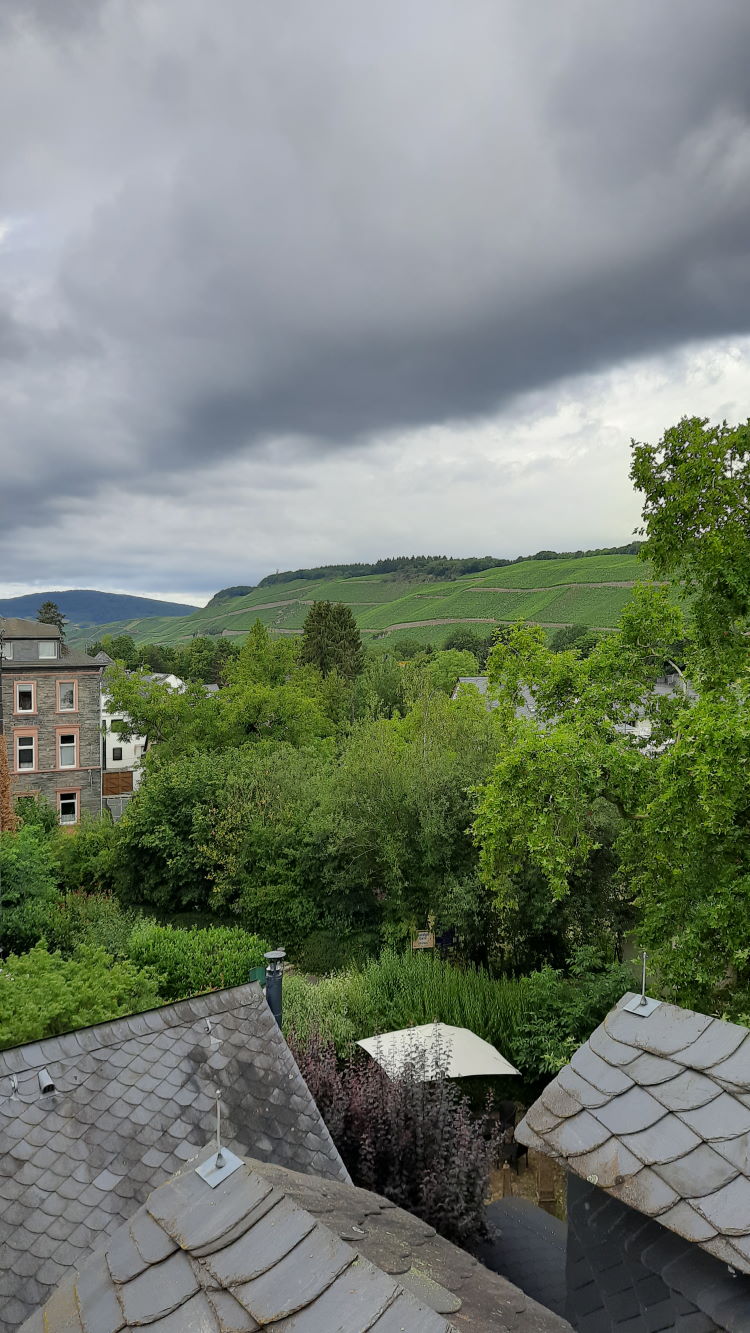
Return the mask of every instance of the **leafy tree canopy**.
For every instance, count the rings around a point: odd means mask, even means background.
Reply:
[[[38,622],[52,625],[57,627],[60,632],[61,637],[64,638],[67,619],[55,602],[48,600],[41,604],[37,613],[37,618]]]
[[[365,658],[360,633],[350,607],[342,603],[315,601],[305,620],[300,648],[300,661],[316,667],[324,677],[334,670],[346,679],[352,680],[363,670]]]

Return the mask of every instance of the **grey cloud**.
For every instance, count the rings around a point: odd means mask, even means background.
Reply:
[[[304,437],[318,451],[368,441],[394,428],[465,418],[493,411],[519,393],[638,354],[747,328],[750,290],[747,54],[750,12],[744,0],[668,0],[617,7],[570,0],[541,15],[520,0],[413,0],[360,8],[347,0],[268,6],[256,0],[113,1],[99,5],[36,1],[22,24],[8,0],[4,15],[15,17],[0,65],[0,178],[8,181],[0,212],[33,220],[44,293],[23,293],[25,326],[0,324],[0,346],[16,357],[0,370],[0,393],[13,397],[18,444],[38,456],[42,477],[12,479],[1,502],[10,528],[19,502],[41,523],[49,497],[92,495],[115,478],[166,493],[180,471],[257,449],[276,436]],[[14,294],[23,284],[0,245],[0,281]],[[48,394],[61,396],[57,413],[38,400],[43,365]],[[49,39],[54,23],[76,38],[58,48]],[[53,464],[61,439],[71,443],[64,467]],[[70,358],[76,348],[77,393],[70,393]]]

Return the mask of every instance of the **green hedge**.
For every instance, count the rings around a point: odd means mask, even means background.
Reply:
[[[235,927],[218,927],[184,930],[147,921],[133,929],[127,948],[128,955],[138,967],[152,967],[160,978],[160,993],[166,1001],[182,998],[211,989],[235,986],[246,982],[251,969],[263,965],[263,955],[271,946],[257,936]]]

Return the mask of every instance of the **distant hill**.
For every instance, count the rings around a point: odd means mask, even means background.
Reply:
[[[568,560],[599,555],[636,555],[642,543],[636,541],[617,547],[561,552],[547,550],[538,552],[532,556],[521,556],[511,559],[488,556],[476,556],[460,558],[443,556],[399,556],[383,558],[371,563],[364,562],[324,566],[277,572],[264,577],[258,584],[259,588],[301,580],[312,581],[391,574],[395,577],[451,580],[492,569],[502,568],[532,560]],[[250,587],[226,589],[215,595],[213,601],[253,591]]]
[[[523,618],[553,628],[574,623],[602,629],[614,628],[636,582],[649,578],[648,566],[634,554],[594,554],[565,558],[548,556],[546,552],[539,557],[441,579],[413,571],[313,579],[300,577],[293,581],[259,585],[247,594],[226,588],[205,607],[186,615],[135,618],[102,624],[85,632],[72,630],[67,637],[74,646],[105,634],[129,633],[137,643],[178,644],[198,635],[226,635],[242,639],[257,618],[276,634],[299,634],[312,601],[319,599],[349,604],[365,640],[384,646],[403,635],[440,646],[456,624],[472,625],[478,633],[490,633],[497,625]]]
[[[0,616],[36,619],[37,611],[44,601],[54,601],[72,625],[87,627],[126,618],[154,616],[162,617],[183,616],[198,608],[184,604],[143,597],[88,590],[67,590],[30,593],[15,597],[0,599]]]

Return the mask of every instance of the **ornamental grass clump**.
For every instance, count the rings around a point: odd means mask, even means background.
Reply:
[[[290,1032],[291,1049],[355,1184],[383,1195],[425,1221],[448,1239],[464,1245],[482,1233],[492,1165],[497,1151],[497,1128],[488,1108],[482,1115],[474,1116],[465,1097],[445,1075],[447,1060],[437,1035],[434,1052],[412,1046],[403,1064],[389,1077],[376,1061],[359,1053],[339,1064],[333,1044],[312,1033],[303,1041]],[[437,1077],[425,1081],[427,1059]]]

